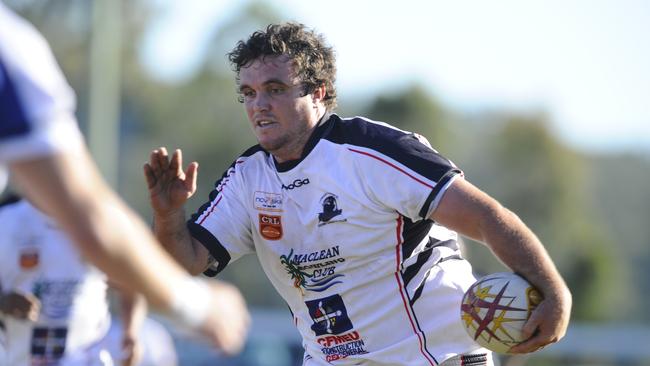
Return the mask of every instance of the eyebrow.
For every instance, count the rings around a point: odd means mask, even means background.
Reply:
[[[289,84],[288,84],[282,80],[277,78],[272,78],[267,80],[262,83],[263,86],[266,86],[270,84],[279,84],[287,86],[291,85]],[[240,92],[244,89],[248,88],[252,88],[247,84],[241,84],[238,89]]]

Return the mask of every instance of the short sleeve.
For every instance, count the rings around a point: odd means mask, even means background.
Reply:
[[[373,200],[396,211],[414,221],[428,218],[437,206],[445,191],[458,176],[462,175],[462,171],[458,168],[448,159],[436,152],[422,136],[395,129],[384,127],[382,131],[374,136],[375,140],[372,145],[349,147],[355,160],[356,168],[361,174],[363,181],[372,184],[366,184],[366,189]]]
[[[243,202],[244,192],[244,182],[242,177],[240,164],[244,162],[245,158],[240,158],[231,166],[215,184],[215,188],[210,194],[208,202],[201,206],[188,222],[188,227],[193,238],[202,243],[216,261],[204,274],[214,276],[225,268],[228,263],[254,251],[249,215]]]

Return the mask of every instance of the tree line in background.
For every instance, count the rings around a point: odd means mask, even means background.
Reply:
[[[605,321],[650,322],[650,314],[644,310],[650,307],[650,190],[650,160],[642,155],[597,155],[578,152],[563,144],[550,130],[548,117],[541,113],[513,113],[503,110],[468,114],[445,106],[420,84],[367,99],[340,100],[338,112],[341,116],[362,115],[425,135],[438,151],[456,163],[470,180],[517,213],[542,239],[574,293],[574,319],[578,321]],[[170,85],[154,80],[139,62],[137,51],[141,45],[143,32],[158,10],[149,1],[123,2],[122,92],[119,193],[146,218],[150,213],[142,166],[152,149],[161,146],[183,149],[186,162],[199,161],[199,191],[190,202],[189,210],[194,210],[205,200],[214,182],[238,155],[255,142],[242,107],[236,100],[234,77],[227,64],[225,54],[238,40],[270,22],[282,20],[281,12],[262,2],[249,5],[215,32],[201,68],[191,79],[177,85]],[[13,0],[6,3],[31,20],[47,37],[78,97],[78,116],[83,129],[87,120],[89,60],[92,2],[68,0],[62,1]],[[226,270],[222,276],[238,284],[252,305],[286,307],[268,283],[255,258],[250,257]],[[466,239],[464,249],[479,274],[505,270],[481,245]]]

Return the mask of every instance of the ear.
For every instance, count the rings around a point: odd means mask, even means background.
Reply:
[[[323,103],[323,101],[326,95],[326,88],[324,84],[321,84],[320,86],[315,89],[311,95],[312,95],[312,102],[315,104],[319,103]]]

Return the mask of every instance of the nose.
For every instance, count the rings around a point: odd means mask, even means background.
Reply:
[[[259,111],[265,111],[269,110],[271,106],[270,102],[270,98],[267,93],[257,93],[255,100],[253,102],[253,107],[254,111],[258,112]]]

